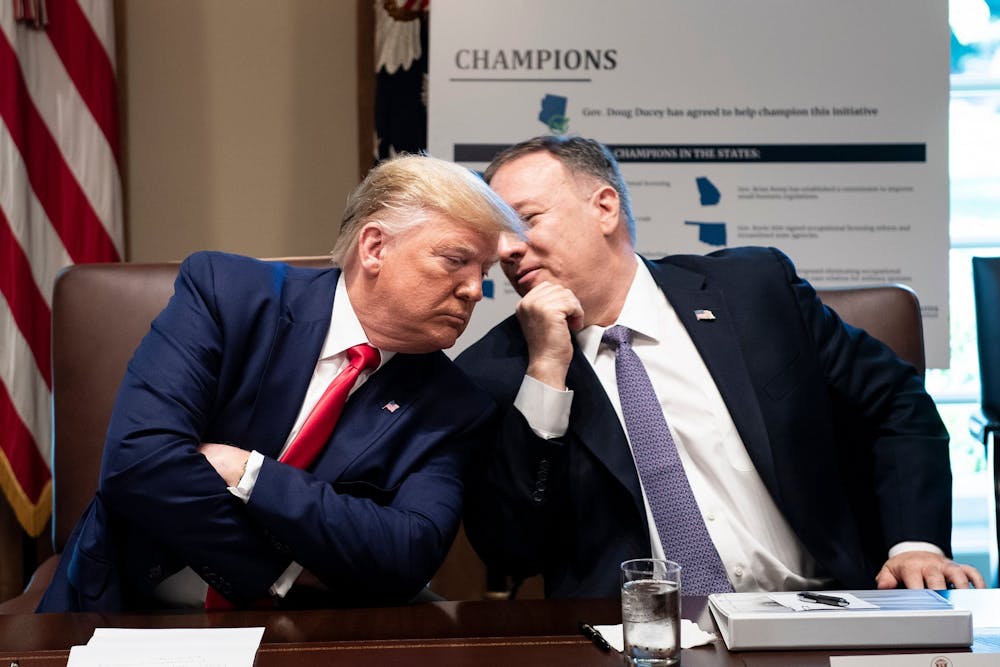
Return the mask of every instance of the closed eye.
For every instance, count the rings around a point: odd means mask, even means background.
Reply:
[[[469,264],[469,258],[459,255],[441,255],[442,258],[448,270],[455,271],[453,270],[458,270]]]

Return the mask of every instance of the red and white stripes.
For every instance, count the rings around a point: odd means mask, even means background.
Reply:
[[[50,483],[51,422],[50,309],[53,283],[59,270],[74,263],[120,260],[122,253],[121,183],[119,173],[121,151],[114,59],[114,21],[112,0],[45,0],[41,13],[47,22],[37,28],[16,19],[16,12],[25,0],[0,0],[0,486],[26,531],[33,536],[41,532],[51,510]]]

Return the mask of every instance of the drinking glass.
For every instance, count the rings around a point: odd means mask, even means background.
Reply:
[[[680,616],[681,566],[672,561],[648,558],[624,561],[621,565],[621,599],[626,663],[639,667],[662,667],[678,665],[680,656]]]

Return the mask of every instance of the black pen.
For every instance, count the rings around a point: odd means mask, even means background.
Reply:
[[[842,597],[827,595],[811,592],[801,592],[797,594],[801,600],[827,605],[841,607],[846,607],[850,605],[849,601]]]
[[[607,641],[600,632],[590,625],[580,620],[579,625],[580,632],[594,644],[598,648],[604,652],[609,652],[613,650],[613,648]]]

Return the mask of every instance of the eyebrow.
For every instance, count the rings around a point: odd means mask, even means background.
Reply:
[[[474,258],[477,253],[474,247],[460,242],[445,242],[435,247],[436,252],[440,253],[449,252],[457,252],[462,254],[465,258],[470,259]],[[493,252],[483,260],[483,264],[491,266],[499,262],[500,257],[498,252]]]
[[[508,202],[510,206],[516,210],[532,205],[541,206],[541,204],[532,196],[513,202]]]
[[[434,250],[439,253],[444,252],[457,252],[462,254],[467,257],[473,257],[477,255],[477,251],[475,247],[466,243],[455,241],[444,241],[434,246]],[[499,258],[499,253],[492,253],[487,261],[497,261]]]

